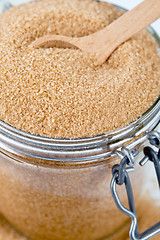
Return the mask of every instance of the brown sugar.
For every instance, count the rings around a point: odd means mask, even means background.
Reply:
[[[138,221],[140,228],[140,232],[142,232],[149,228],[150,227],[155,223],[159,221],[159,214],[157,214],[158,209],[149,202],[148,200],[144,201],[142,207],[144,207],[140,209],[141,213],[141,217]],[[23,236],[14,230],[2,216],[0,216],[0,240],[27,240],[27,238]],[[114,234],[110,237],[105,240],[116,240],[118,239],[129,240],[129,238],[126,239],[125,234],[129,229],[130,223],[128,222],[124,228],[114,235]],[[159,240],[159,234],[155,236],[151,239],[158,240]],[[147,205],[149,211],[144,215],[144,212],[146,208]]]
[[[94,57],[78,50],[70,49],[46,48],[35,49],[28,46],[34,39],[47,34],[61,34],[69,36],[84,36],[97,31],[103,28],[120,16],[123,13],[109,4],[99,2],[92,0],[65,0],[41,0],[43,1],[33,2],[17,7],[12,8],[1,15],[0,26],[0,119],[9,124],[17,128],[33,134],[58,138],[68,138],[89,137],[109,132],[122,127],[133,121],[149,108],[158,96],[160,87],[160,59],[157,52],[157,46],[149,34],[145,30],[120,46],[102,66],[95,66],[94,61]]]
[[[45,48],[35,49],[29,46],[34,39],[47,34],[61,34],[71,36],[84,36],[103,28],[120,16],[122,12],[110,5],[92,0],[41,0],[10,9],[2,14],[0,20],[0,119],[15,127],[37,135],[60,138],[73,138],[91,136],[108,132],[124,126],[137,118],[152,105],[159,93],[160,61],[157,51],[157,46],[148,33],[144,31],[134,37],[119,47],[102,66],[95,66],[94,57],[77,50],[71,49]],[[41,149],[37,148],[35,153],[31,154],[27,149],[32,148],[37,142],[31,139],[32,145],[24,143],[24,149],[19,149],[16,141],[14,150],[3,146],[0,152],[0,212],[16,230],[35,240],[80,240],[109,239],[107,240],[127,239],[131,220],[118,210],[111,195],[110,186],[112,175],[111,167],[120,160],[116,157],[103,157],[103,148],[97,151],[94,145],[95,161],[85,161],[80,152],[86,152],[85,158],[93,157],[84,146],[83,150],[62,151],[58,149],[54,157],[61,160],[61,153],[67,161],[51,162],[49,155],[52,150],[47,152],[46,156],[41,155],[42,148],[47,151],[46,144],[40,144]],[[148,207],[148,205],[140,212],[140,204],[142,203],[141,184],[144,177],[137,168],[131,178],[133,185],[136,202],[137,216],[141,217]],[[3,218],[0,222],[0,239],[11,240],[26,239],[8,226]],[[122,187],[119,191],[120,198],[125,205],[127,200]],[[76,162],[68,163],[73,151],[75,156]],[[155,213],[159,213],[159,207],[156,207]]]

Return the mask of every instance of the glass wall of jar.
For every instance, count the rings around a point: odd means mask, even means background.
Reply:
[[[112,198],[110,190],[110,184],[112,176],[112,166],[121,160],[113,154],[113,150],[123,145],[129,144],[130,149],[137,149],[141,152],[137,159],[137,163],[142,156],[142,150],[147,141],[139,142],[135,147],[135,140],[141,136],[147,131],[155,129],[159,123],[160,117],[160,102],[159,98],[152,108],[139,119],[128,126],[120,130],[106,135],[85,139],[68,140],[58,139],[51,139],[32,135],[16,129],[0,121],[0,205],[0,211],[11,224],[18,230],[27,236],[37,240],[43,239],[47,240],[54,239],[71,239],[75,240],[82,239],[91,240],[102,239],[120,231],[130,220],[118,210]],[[146,181],[145,168],[141,169],[137,164],[135,172],[131,178],[134,189],[134,193],[138,215],[138,209],[143,201],[144,189]],[[127,202],[126,195],[122,187],[119,193],[123,203]],[[128,231],[124,231],[124,235],[128,236]]]

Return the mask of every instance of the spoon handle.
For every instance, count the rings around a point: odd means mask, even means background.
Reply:
[[[123,15],[118,19],[102,30],[97,34],[96,41],[97,43],[99,40],[99,50],[97,50],[98,54],[98,60],[97,64],[102,64],[119,45],[124,42],[137,33],[148,26],[160,17],[160,0],[144,0],[143,2],[130,11],[129,11]]]

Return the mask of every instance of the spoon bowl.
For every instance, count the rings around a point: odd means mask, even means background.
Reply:
[[[144,0],[143,2],[130,11],[127,12],[108,26],[101,30],[88,36],[76,38],[77,37],[70,37],[59,35],[49,35],[36,39],[31,45],[35,48],[47,47],[70,48],[75,48],[96,56],[96,64],[99,65],[103,64],[117,47],[129,39],[137,33],[148,26],[160,17],[160,0]]]

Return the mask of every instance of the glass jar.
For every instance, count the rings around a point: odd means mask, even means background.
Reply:
[[[110,190],[110,184],[112,176],[112,166],[121,160],[113,154],[113,150],[127,143],[129,149],[138,149],[140,153],[137,158],[137,163],[141,158],[142,150],[147,141],[143,138],[137,143],[136,139],[146,132],[158,128],[160,119],[160,100],[159,98],[152,108],[139,119],[128,126],[118,131],[101,136],[90,138],[73,140],[51,139],[32,135],[16,129],[0,121],[0,186],[0,211],[5,217],[17,230],[30,237],[37,240],[66,239],[74,240],[83,239],[89,240],[100,239],[111,236],[112,234],[121,230],[130,220],[118,210],[113,200]],[[131,178],[133,185],[137,210],[143,198],[144,180],[146,181],[145,171],[136,166],[135,171]],[[127,202],[124,189],[120,189],[119,193],[123,203]],[[128,235],[127,230],[124,234]]]
[[[124,145],[130,150],[136,149],[140,152],[136,158],[135,172],[131,176],[131,180],[134,190],[134,194],[138,217],[139,215],[139,210],[146,196],[146,191],[151,193],[146,197],[151,199],[153,206],[156,201],[155,198],[160,200],[160,196],[155,194],[157,186],[148,185],[147,180],[153,178],[150,166],[150,174],[147,166],[142,169],[138,166],[138,162],[142,159],[144,146],[148,144],[147,138],[142,137],[145,133],[155,129],[160,130],[160,96],[150,109],[142,116],[137,120],[124,128],[108,134],[91,138],[77,139],[54,139],[32,135],[14,128],[0,121],[0,211],[13,227],[25,235],[35,240],[82,240],[125,239],[128,235],[130,220],[128,217],[119,211],[113,200],[110,188],[110,184],[112,177],[112,168],[115,164],[120,162],[120,158],[114,152]],[[124,188],[119,188],[119,197],[126,206],[127,200]],[[158,38],[154,31],[150,30],[155,38]],[[155,205],[158,213],[160,207]],[[144,210],[147,211],[147,205]]]

